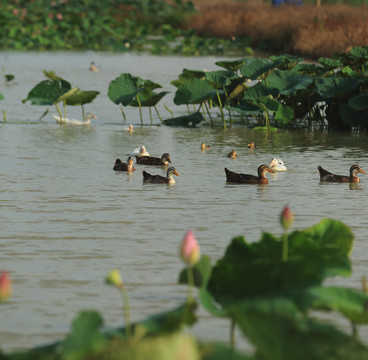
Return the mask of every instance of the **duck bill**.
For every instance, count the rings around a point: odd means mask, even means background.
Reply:
[[[272,173],[276,173],[276,171],[270,168],[268,168],[268,172]]]
[[[176,176],[180,176],[178,172],[176,170],[172,173],[175,174]]]
[[[366,173],[364,170],[360,169],[359,172],[363,174],[367,174]]]
[[[170,156],[169,155],[167,159],[169,163],[172,163]]]

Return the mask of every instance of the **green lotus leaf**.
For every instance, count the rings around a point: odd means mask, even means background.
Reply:
[[[353,108],[348,104],[350,103],[344,103],[339,106],[339,113],[343,122],[353,127],[363,126],[367,127],[368,125],[368,111],[364,109],[365,110],[357,110]]]
[[[339,96],[340,95],[356,89],[360,82],[356,79],[352,78],[347,78],[336,75],[326,78],[316,78],[316,85],[317,91],[320,96],[325,99],[329,99],[335,96]]]
[[[353,97],[349,99],[349,102],[348,102],[351,107],[356,110],[364,110],[368,109],[368,93],[366,92]]]
[[[368,61],[368,46],[356,46],[358,47],[353,47],[350,51],[351,56],[352,56],[357,59],[361,59],[364,63],[367,61]]]
[[[58,102],[66,101],[66,99],[76,93],[79,89],[78,88],[74,88],[72,89],[71,89],[67,92],[61,95],[54,103],[55,104],[60,103]]]
[[[342,66],[343,66],[343,64],[339,59],[325,58],[319,58],[318,61],[325,69],[330,70],[334,70]]]
[[[136,81],[137,88],[138,87],[140,87],[151,90],[151,91],[158,88],[162,88],[162,85],[161,85],[150,80],[143,79],[139,77],[135,77]]]
[[[292,108],[288,106],[284,106],[281,104],[279,104],[278,108],[275,114],[275,120],[278,121],[282,122],[283,124],[287,124],[291,122],[294,117],[294,112]]]
[[[270,59],[278,64],[277,67],[282,70],[289,70],[293,69],[296,65],[302,61],[304,60],[300,57],[288,54],[284,54],[282,55],[274,56],[270,56]]]
[[[86,91],[78,90],[71,95],[66,98],[66,104],[69,105],[83,105],[89,103],[91,103],[96,97],[100,93],[97,91]]]
[[[239,77],[233,71],[219,70],[221,71],[217,71],[205,72],[205,77],[215,88],[219,88],[223,87],[228,86],[230,85],[232,80],[236,79]]]
[[[136,95],[144,90],[143,88],[138,88],[137,83],[137,78],[133,77],[130,73],[124,73],[114,80],[110,82],[108,89],[108,96],[113,103],[117,104],[121,104],[126,107],[132,100]]]
[[[191,126],[193,127],[198,124],[202,121],[204,120],[203,116],[199,111],[195,113],[167,119],[162,122],[166,125],[171,126],[182,126],[186,127]]]
[[[192,104],[199,104],[204,102],[215,97],[216,96],[216,92],[214,88],[209,81],[205,80],[197,79],[192,79],[183,83],[177,90],[175,94],[174,101],[175,105]]]
[[[244,99],[251,101],[255,104],[261,103],[260,99],[264,99],[266,97],[270,96],[273,98],[277,98],[278,94],[279,96],[279,91],[275,88],[271,88],[266,86],[261,83],[259,83],[254,86],[248,88],[244,93]]]
[[[244,99],[240,102],[240,103],[231,107],[228,108],[231,110],[237,112],[241,114],[248,115],[258,114],[262,114],[263,112],[259,106],[255,105]]]
[[[241,59],[228,61],[221,61],[215,62],[215,64],[227,70],[234,71],[238,71],[244,63],[247,60],[244,58]]]
[[[169,93],[168,91],[164,91],[159,93],[155,93],[147,89],[145,89],[137,95],[139,98],[142,107],[147,107],[156,106],[156,105],[165,95]],[[130,105],[136,107],[140,106],[138,102],[136,98],[137,97],[133,98],[129,104]]]
[[[308,76],[304,76],[292,71],[283,71],[277,70],[271,74],[267,79],[267,83],[269,87],[273,88],[277,88],[280,94],[288,96],[294,94],[298,90],[303,90],[308,88],[314,81],[313,77]]]
[[[21,101],[24,103],[27,101],[30,101],[32,105],[52,105],[56,103],[60,98],[64,94],[71,90],[71,85],[68,81],[62,80],[44,80],[37,84],[28,94],[27,98]]]
[[[326,74],[327,70],[322,66],[315,64],[308,64],[302,63],[304,64],[298,64],[291,70],[297,72],[303,75],[308,75],[313,77],[322,76],[325,74]]]
[[[327,287],[318,286],[320,287],[312,287],[305,290],[297,296],[297,301],[299,306],[306,309],[310,308],[338,311],[344,315],[347,318],[355,323],[365,324],[368,323],[368,313],[366,310],[368,303],[368,296],[361,291],[357,291],[353,289],[336,287],[331,286]]]
[[[244,77],[252,80],[263,79],[267,78],[277,67],[281,61],[273,62],[265,58],[250,58],[245,60],[244,64],[240,67],[240,72]]]
[[[337,360],[356,359],[366,359],[368,348],[361,344],[357,338],[354,338],[337,329],[332,325],[323,323],[319,321],[296,314],[292,310],[292,304],[279,304],[274,301],[263,309],[257,303],[253,308],[242,304],[235,306],[231,309],[231,317],[236,319],[237,324],[242,332],[251,342],[257,350],[258,357],[263,359],[282,360],[289,360],[296,359],[300,360],[321,359],[333,359]]]

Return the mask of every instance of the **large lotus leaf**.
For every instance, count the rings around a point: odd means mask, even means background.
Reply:
[[[277,67],[281,61],[273,62],[265,58],[248,58],[240,68],[240,73],[244,76],[242,77],[248,78],[252,80],[263,79],[267,78]]]
[[[322,57],[318,59],[318,61],[325,69],[330,70],[334,70],[344,65],[343,64],[339,59],[326,58],[322,58]]]
[[[182,73],[180,74],[178,79],[170,82],[172,85],[178,88],[184,85],[187,81],[195,79],[202,79],[202,81],[205,77],[205,72],[196,70],[183,69]]]
[[[148,89],[145,89],[136,96],[139,97],[139,100],[142,107],[147,107],[156,106],[156,105],[165,95],[169,93],[168,91],[164,91],[159,93],[155,93]],[[133,98],[129,104],[130,105],[135,107],[139,107],[139,104],[136,97],[134,98]]]
[[[305,309],[312,308],[324,310],[331,310],[338,311],[355,323],[368,323],[368,313],[366,309],[368,302],[368,296],[361,291],[357,291],[352,289],[336,287],[331,286],[329,287],[313,287],[309,288],[297,295],[296,299],[300,307]]]
[[[364,110],[368,109],[368,93],[366,92],[353,97],[349,100],[349,104],[353,109],[358,110]]]
[[[281,104],[279,104],[277,111],[275,115],[275,120],[278,121],[282,122],[283,124],[287,124],[291,122],[294,117],[294,112],[292,108],[288,106],[284,106]]]
[[[300,57],[288,54],[284,54],[282,55],[274,56],[270,56],[270,59],[278,64],[277,67],[282,70],[291,70],[300,62],[304,60]]]
[[[217,95],[215,90],[209,81],[205,80],[196,79],[192,79],[183,83],[177,90],[175,94],[174,101],[175,105],[192,104],[199,104],[213,98]]]
[[[195,113],[167,119],[162,122],[166,125],[171,126],[185,126],[183,127],[193,126],[193,127],[198,124],[204,120],[203,116],[199,111]]]
[[[244,58],[240,59],[227,61],[221,61],[215,62],[215,64],[221,67],[231,71],[238,71],[244,63],[247,60]]]
[[[240,103],[231,107],[228,108],[231,110],[237,112],[241,114],[247,115],[258,114],[262,114],[263,112],[262,110],[259,106],[255,105],[244,99],[240,102]]]
[[[344,103],[339,106],[339,113],[343,122],[350,125],[354,127],[363,126],[367,128],[368,126],[368,111],[366,110],[356,110],[351,107],[348,103]]]
[[[247,89],[244,93],[244,99],[251,101],[256,104],[260,103],[260,99],[265,97],[270,96],[273,98],[277,98],[278,94],[279,96],[279,91],[275,88],[271,88],[266,86],[261,83],[258,83],[257,85],[247,88]]]
[[[258,357],[267,360],[291,360],[332,359],[336,360],[357,359],[367,359],[368,348],[364,346],[355,338],[348,335],[329,324],[325,324],[316,320],[291,314],[293,313],[285,314],[279,311],[274,312],[270,309],[263,310],[258,307],[251,308],[240,305],[233,308],[231,312],[231,316],[236,319],[237,324],[242,332],[251,342],[257,350]],[[269,305],[274,307],[272,303]]]
[[[359,84],[359,81],[353,78],[348,78],[342,77],[336,75],[326,78],[316,78],[316,86],[318,94],[325,99],[333,98],[332,97],[341,95],[352,90],[356,89]]]
[[[65,101],[66,103],[67,98],[68,98],[74,94],[79,90],[78,88],[74,88],[65,93],[60,96],[55,102],[55,104],[60,103],[58,102],[63,102]]]
[[[350,275],[351,271],[348,255],[351,249],[353,236],[350,229],[341,222],[326,219],[306,230],[292,232],[288,237],[289,250],[288,261],[283,262],[281,258],[282,250],[282,241],[268,233],[264,233],[259,242],[247,243],[243,237],[234,238],[226,250],[224,257],[218,261],[214,267],[208,285],[209,292],[223,305],[233,301],[251,297],[284,295],[291,291],[301,290],[308,287],[320,285],[326,277],[339,275],[344,276]]]
[[[205,72],[205,78],[216,88],[224,87],[230,85],[232,80],[238,78],[238,76],[233,71],[219,70],[221,71],[217,71]]]
[[[162,88],[162,85],[161,85],[150,80],[143,79],[139,77],[135,77],[136,81],[136,82],[137,87],[142,87],[146,89],[153,90],[158,88]]]
[[[66,104],[69,105],[83,105],[89,103],[91,103],[96,97],[99,93],[98,91],[85,91],[79,90],[70,96],[66,98]]]
[[[303,90],[308,88],[314,81],[313,77],[308,76],[304,76],[292,71],[283,71],[277,70],[271,74],[267,79],[267,83],[269,87],[273,88],[277,88],[281,94],[287,96],[292,95],[298,90]]]
[[[27,98],[21,101],[23,102],[30,101],[32,105],[52,105],[64,94],[71,90],[71,84],[67,81],[61,79],[59,80],[46,80],[42,81],[35,86],[28,94]]]
[[[325,68],[319,65],[315,64],[308,64],[304,63],[302,64],[297,64],[292,70],[292,71],[297,72],[303,75],[308,75],[313,77],[322,76],[327,72],[328,72]]]
[[[108,96],[113,103],[117,104],[121,104],[126,107],[131,101],[139,92],[143,91],[143,88],[137,88],[137,78],[128,73],[124,73],[114,80],[110,82],[108,89]]]

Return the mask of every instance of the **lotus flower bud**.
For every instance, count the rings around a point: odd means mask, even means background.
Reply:
[[[292,225],[294,220],[294,216],[289,207],[290,206],[285,206],[280,216],[280,221],[283,228],[286,231],[290,229]]]
[[[186,264],[189,265],[194,265],[199,261],[200,255],[200,249],[197,241],[195,237],[193,232],[190,230],[188,230],[184,237],[182,241],[180,252],[181,257]]]
[[[110,271],[105,280],[106,284],[114,285],[115,286],[119,288],[121,288],[123,287],[123,283],[121,275],[119,270],[115,269],[111,271]]]
[[[0,274],[0,303],[3,302],[7,301],[10,297],[12,292],[11,281],[10,277],[8,272],[5,271]]]

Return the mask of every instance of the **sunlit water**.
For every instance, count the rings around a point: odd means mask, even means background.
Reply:
[[[170,117],[163,104],[177,111],[172,101],[175,91],[170,81],[176,79],[183,69],[217,69],[214,58],[183,58],[84,53],[27,54],[1,53],[0,60],[3,72],[16,75],[15,85],[0,87],[5,99],[0,102],[0,109],[7,111],[8,121],[36,121],[47,108],[21,103],[32,87],[44,78],[41,70],[51,70],[83,90],[97,90],[102,93],[85,109],[96,114],[99,119],[87,127],[59,126],[49,115],[37,124],[0,124],[1,194],[0,270],[9,270],[13,283],[13,296],[8,304],[1,306],[0,345],[3,351],[34,346],[60,339],[69,331],[70,323],[81,310],[96,309],[102,314],[107,328],[123,325],[123,315],[119,293],[104,284],[105,275],[113,268],[121,269],[131,300],[131,318],[135,321],[175,307],[183,301],[187,289],[177,284],[178,275],[183,266],[178,254],[179,243],[187,229],[193,229],[201,247],[201,252],[210,256],[213,262],[220,258],[233,236],[242,234],[250,241],[257,241],[264,230],[280,235],[279,215],[284,205],[289,204],[295,214],[295,230],[315,225],[324,216],[340,220],[351,227],[355,235],[352,277],[345,279],[337,278],[334,283],[360,289],[362,276],[367,274],[367,201],[368,177],[363,175],[361,184],[320,184],[317,164],[340,174],[347,174],[350,166],[357,162],[368,172],[367,135],[313,133],[301,131],[283,131],[267,136],[242,127],[233,127],[226,131],[204,127],[189,129],[160,126],[140,126],[138,109],[125,109],[128,119],[124,125],[120,109],[107,98],[107,89],[110,81],[125,72],[160,83],[170,93],[158,106],[162,118]],[[164,174],[164,169],[139,165],[133,174],[115,173],[112,168],[116,158],[126,159],[127,155],[140,144],[145,144],[151,155],[160,156],[164,151],[169,153],[180,176],[174,186],[142,184],[142,170]],[[289,170],[284,173],[268,174],[269,185],[230,185],[225,182],[224,166],[234,171],[256,174],[258,165],[269,162],[276,155],[282,158]],[[229,334],[228,321],[214,319],[201,309],[199,323],[191,331],[200,338],[227,341]],[[87,69],[91,60],[102,66],[100,72],[92,73]],[[81,117],[79,107],[67,109],[69,117]],[[236,148],[239,158],[231,160],[225,154]],[[212,150],[201,152],[200,146],[202,141],[212,145]],[[136,126],[133,135],[124,130],[129,122]],[[249,141],[254,141],[258,147],[251,153],[246,146]],[[144,124],[150,124],[148,112],[144,110]],[[161,123],[154,112],[154,125]]]

